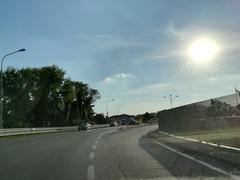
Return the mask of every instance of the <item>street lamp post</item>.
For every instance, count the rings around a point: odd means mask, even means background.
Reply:
[[[123,107],[123,105],[119,105],[117,108],[117,115],[119,115],[119,111],[120,107]]]
[[[122,105],[118,105],[117,110],[117,120],[120,124],[121,127],[121,123],[119,119],[119,108],[124,106]]]
[[[4,56],[3,57],[1,61],[1,65],[0,78],[0,87],[1,85],[0,89],[1,93],[0,91],[0,128],[4,127],[3,126],[3,78],[2,80],[3,76],[2,78],[3,72],[3,64],[4,60],[6,57],[16,53],[25,51],[25,49],[23,48],[21,49],[20,49],[16,51],[9,53]]]
[[[165,99],[169,99],[170,100],[171,108],[172,110],[173,106],[173,99],[177,98],[179,96],[175,96],[171,94],[168,96],[164,96]]]
[[[106,120],[108,117],[108,103],[114,101],[114,99],[112,99],[107,101],[106,102]]]

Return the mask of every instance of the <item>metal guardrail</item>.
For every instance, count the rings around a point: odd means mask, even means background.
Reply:
[[[92,125],[90,129],[94,129],[103,128],[109,127],[109,124],[99,124],[97,125]]]
[[[77,131],[78,127],[79,126],[71,126],[67,127],[55,127],[37,128],[14,128],[0,129],[0,137],[3,136],[19,135],[30,134],[34,134],[43,133],[52,132],[69,131]],[[100,125],[92,125],[90,129],[95,129],[100,128],[109,127],[109,124],[102,124]]]
[[[42,133],[51,132],[68,131],[75,131],[77,130],[77,126],[73,126],[69,127],[54,127],[48,128],[50,127],[46,128],[14,128],[4,129],[0,129],[0,136],[5,136],[16,135],[33,134]]]

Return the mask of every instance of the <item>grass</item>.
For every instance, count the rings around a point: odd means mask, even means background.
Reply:
[[[183,133],[178,133],[177,135],[186,137],[190,138],[204,141],[214,143],[218,143],[222,145],[225,145],[233,147],[240,148],[240,127],[236,128],[231,128],[219,129],[207,131],[199,131]]]

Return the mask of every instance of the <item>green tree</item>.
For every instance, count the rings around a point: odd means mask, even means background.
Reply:
[[[61,88],[64,78],[64,71],[58,67],[54,65],[53,66],[43,67],[39,69],[38,70],[38,76],[39,76],[37,84],[37,93],[36,93],[38,102],[36,102],[36,106],[34,107],[32,112],[35,118],[33,122],[34,122],[33,126],[42,126],[57,125],[56,121],[58,111],[64,110],[62,108],[60,92]]]
[[[91,119],[91,123],[96,124],[106,124],[107,122],[105,116],[104,118],[104,114],[100,113],[99,114],[95,114]]]
[[[65,72],[55,65],[39,68],[29,68],[21,69],[9,68],[4,72],[3,77],[4,97],[3,95],[4,111],[4,127],[31,127],[54,126],[77,125],[81,119],[87,121],[95,114],[93,109],[95,101],[100,98],[100,94],[97,90],[89,88],[88,84],[64,78]]]
[[[153,117],[150,113],[146,112],[143,117],[143,122],[146,122],[153,118]]]

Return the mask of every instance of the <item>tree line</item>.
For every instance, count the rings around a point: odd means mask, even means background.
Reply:
[[[95,101],[100,98],[100,94],[98,90],[90,88],[89,85],[78,81],[73,81],[69,78],[65,78],[65,71],[57,66],[53,65],[39,68],[22,68],[24,69],[8,68],[3,74],[3,87],[4,91],[3,96],[3,128],[24,127],[44,127],[63,126],[78,125],[79,122],[88,121],[94,117],[94,111],[93,109]]]

